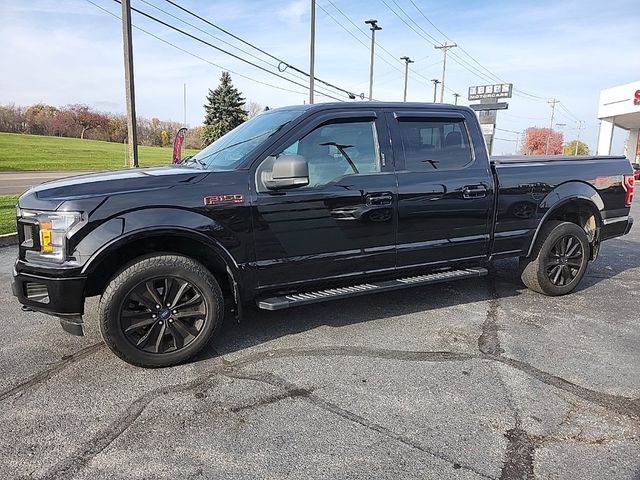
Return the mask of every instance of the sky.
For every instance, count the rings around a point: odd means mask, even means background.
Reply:
[[[494,154],[514,154],[518,133],[531,126],[550,126],[551,109],[547,99],[560,99],[553,124],[564,132],[566,142],[577,137],[577,119],[587,125],[580,135],[594,152],[598,134],[597,106],[600,90],[640,79],[640,61],[636,50],[640,44],[640,14],[636,0],[542,0],[532,1],[486,0],[482,2],[457,0],[316,0],[316,77],[357,94],[368,93],[371,35],[363,21],[374,17],[383,29],[377,32],[373,98],[380,100],[402,100],[404,81],[403,55],[416,61],[409,66],[408,101],[433,101],[433,78],[441,78],[443,53],[433,47],[445,41],[457,43],[447,60],[445,102],[454,102],[453,93],[460,93],[460,104],[467,104],[468,86],[495,83],[496,78],[513,84],[518,93],[508,101],[509,109],[498,113]],[[186,84],[186,120],[192,127],[203,122],[206,91],[217,86],[222,69],[231,71],[232,80],[247,99],[271,108],[308,102],[307,80],[289,68],[279,73],[278,60],[307,72],[309,68],[310,0],[259,1],[255,0],[172,0],[178,4],[271,54],[276,60],[240,42],[170,4],[167,0],[130,0],[133,6],[264,68],[266,72],[133,12],[134,29],[133,40],[137,114],[182,122],[185,116],[183,97]],[[107,112],[125,112],[122,28],[119,18],[121,5],[112,0],[0,0],[0,43],[4,60],[0,80],[0,104],[28,105],[39,101],[55,105],[85,103]],[[612,153],[622,154],[626,132],[616,131]],[[328,88],[322,88],[341,100],[348,100],[344,93]],[[299,86],[276,76],[272,72],[296,81]],[[317,94],[316,101],[335,101]]]

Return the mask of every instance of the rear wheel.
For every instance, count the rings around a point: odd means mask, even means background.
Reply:
[[[558,221],[549,221],[543,225],[535,244],[532,253],[529,257],[521,257],[519,263],[521,278],[524,284],[532,290],[547,295],[554,296],[567,294],[574,290],[580,282],[587,268],[589,257],[589,245],[588,238],[584,230],[574,223]]]
[[[223,298],[219,285],[211,273],[199,263],[186,257],[170,255],[158,255],[140,259],[123,270],[110,282],[101,299],[99,310],[101,330],[105,342],[113,352],[128,363],[145,367],[160,367],[178,364],[197,354],[210,340],[223,316]]]

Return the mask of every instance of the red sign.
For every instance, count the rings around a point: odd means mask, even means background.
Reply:
[[[640,90],[636,90],[634,98],[634,105],[639,106],[640,106]]]
[[[174,140],[173,148],[172,163],[177,164],[181,163],[182,155],[182,148],[187,132],[187,128],[183,128],[179,129]]]

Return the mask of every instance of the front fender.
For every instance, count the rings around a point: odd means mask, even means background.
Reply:
[[[222,258],[232,271],[235,277],[238,273],[239,265],[245,258],[246,243],[239,237],[248,231],[248,225],[235,215],[229,212],[222,216],[224,220],[218,220],[202,214],[188,210],[172,208],[150,208],[128,212],[105,221],[79,241],[75,248],[73,255],[82,267],[82,274],[90,274],[104,261],[108,261],[109,255],[128,243],[146,238],[168,236],[179,237],[193,240],[205,245]]]

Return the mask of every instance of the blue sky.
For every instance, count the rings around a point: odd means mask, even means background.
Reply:
[[[357,93],[368,91],[369,41],[363,20],[376,17],[384,30],[377,33],[379,57],[375,59],[374,97],[381,100],[402,100],[403,80],[401,56],[408,55],[417,62],[411,65],[408,100],[431,101],[434,87],[426,80],[440,77],[443,54],[409,27],[443,42],[443,33],[463,47],[474,60],[459,49],[453,51],[466,67],[449,58],[445,101],[453,102],[452,92],[459,92],[466,101],[467,86],[489,83],[484,67],[497,77],[513,83],[517,89],[542,98],[536,99],[523,95],[509,99],[509,110],[498,114],[498,129],[520,131],[530,126],[549,126],[550,108],[545,99],[555,97],[562,102],[554,123],[564,123],[565,139],[575,138],[576,118],[586,122],[583,138],[595,150],[598,129],[597,110],[599,90],[640,79],[640,62],[637,51],[640,40],[640,12],[635,1],[512,1],[412,0],[385,0],[317,0],[316,76]],[[28,104],[39,101],[55,104],[86,103],[105,111],[124,111],[121,23],[85,0],[3,0],[0,4],[0,42],[3,46],[3,66],[0,78],[0,103]],[[200,57],[196,58],[138,30],[134,31],[134,53],[138,114],[182,121],[183,117],[183,84],[187,84],[187,122],[194,126],[203,120],[203,102],[208,89],[217,86],[221,70],[211,62],[238,73],[231,76],[248,100],[272,107],[302,103],[307,97],[305,90],[134,14],[134,24]],[[180,0],[179,3],[302,70],[308,70],[309,0],[260,1],[254,0],[231,0],[213,1]],[[164,0],[132,0],[132,5],[180,26],[180,22],[153,8],[158,7],[248,51],[247,47],[179,11]],[[513,153],[516,134],[499,130],[494,153]],[[182,27],[215,44],[253,61],[258,61],[187,25]],[[121,7],[111,0],[91,0],[118,16]],[[614,143],[615,153],[622,153],[623,133],[618,131]],[[264,82],[296,91],[284,91],[257,82]],[[359,32],[342,13],[363,29]],[[420,12],[429,18],[440,31],[430,25]],[[260,62],[266,68],[276,72],[276,67]],[[256,56],[277,64],[254,50]]]

